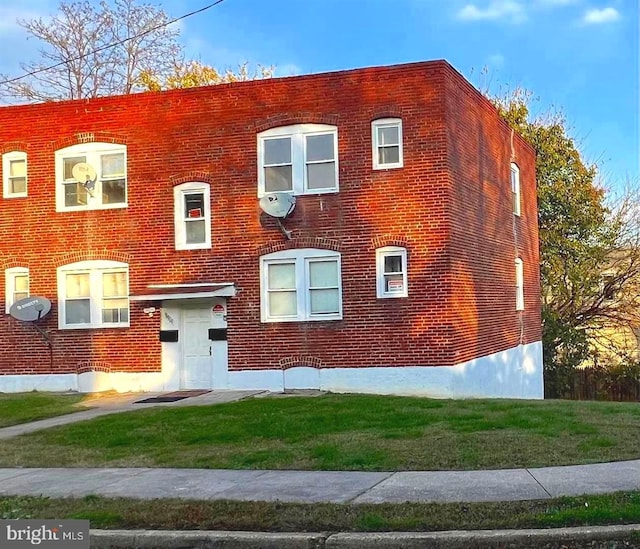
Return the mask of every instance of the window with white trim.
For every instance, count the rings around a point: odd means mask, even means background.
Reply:
[[[99,261],[84,261],[59,267],[57,272],[59,315],[59,329],[75,329],[125,327],[129,326],[128,264],[114,261]]]
[[[407,251],[405,247],[390,246],[376,249],[376,264],[377,298],[386,298],[407,297],[408,293],[407,274]]]
[[[373,163],[373,169],[386,169],[403,167],[402,125],[402,120],[396,118],[376,119],[372,123]]]
[[[342,293],[340,254],[329,250],[315,249],[293,249],[269,254],[261,257],[260,261],[261,281],[261,317],[263,322],[309,321],[338,320],[342,318]]]
[[[519,258],[515,258],[515,277],[516,285],[515,283],[516,295],[516,310],[520,311],[524,310],[524,276],[523,261]]]
[[[267,130],[258,134],[258,197],[273,192],[291,192],[295,195],[338,192],[338,138],[336,126],[320,124],[301,124]]]
[[[55,155],[56,173],[56,211],[72,211],[92,209],[123,208],[127,206],[127,193],[126,146],[108,143],[88,143],[75,145],[56,151]]]
[[[3,176],[3,198],[10,198],[27,197],[27,153],[18,151],[14,151],[3,154],[2,158]]]
[[[29,296],[29,269],[22,267],[14,267],[5,270],[5,298],[6,312],[8,313],[11,306],[17,301]]]
[[[519,216],[521,215],[521,211],[520,202],[521,199],[520,194],[520,173],[519,168],[515,163],[511,163],[510,172],[511,185],[512,195],[512,203],[513,211],[514,215]]]
[[[175,248],[178,250],[203,249],[211,248],[211,216],[210,185],[202,182],[188,182],[174,187],[174,208]]]

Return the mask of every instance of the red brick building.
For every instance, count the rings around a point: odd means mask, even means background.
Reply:
[[[182,388],[299,388],[462,397],[469,396],[542,397],[541,323],[534,150],[504,123],[490,103],[445,61],[435,61],[163,92],[0,108],[3,197],[0,201],[0,252],[5,308],[26,295],[46,297],[53,310],[35,326],[4,314],[0,319],[0,390],[170,390]],[[295,195],[295,208],[282,220],[262,211],[259,199],[276,191],[281,200]]]

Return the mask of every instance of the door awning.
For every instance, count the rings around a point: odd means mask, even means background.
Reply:
[[[236,294],[236,289],[234,283],[225,282],[223,283],[208,283],[165,285],[149,285],[144,293],[129,296],[130,301],[152,301],[177,300],[218,297],[234,297]]]

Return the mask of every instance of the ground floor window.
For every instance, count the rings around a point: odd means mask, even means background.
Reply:
[[[377,298],[388,298],[407,297],[408,293],[407,282],[407,252],[406,248],[394,246],[387,246],[376,250],[377,292]]]
[[[129,326],[128,264],[111,261],[85,261],[63,266],[58,269],[59,326],[61,329],[123,327]]]
[[[340,254],[329,250],[313,249],[298,249],[296,250],[287,250],[266,255],[261,258],[261,314],[263,322],[303,321],[316,320],[336,320],[342,318],[342,289],[340,267]]]
[[[16,267],[5,270],[5,296],[6,312],[8,313],[11,306],[17,301],[29,296],[29,271],[27,268],[19,267]]]

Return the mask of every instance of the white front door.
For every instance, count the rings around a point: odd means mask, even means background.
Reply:
[[[180,385],[182,389],[211,389],[213,382],[213,361],[211,345],[209,338],[209,329],[213,327],[213,314],[211,306],[201,306],[196,308],[184,308],[182,317],[183,321],[182,331],[183,337],[182,345],[183,355]]]

